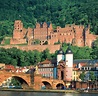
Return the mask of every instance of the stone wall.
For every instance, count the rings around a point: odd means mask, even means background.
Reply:
[[[47,48],[50,50],[50,53],[55,53],[55,51],[60,49],[60,45],[26,45],[22,46],[14,45],[8,45],[4,46],[0,46],[1,47],[6,48],[4,49],[16,47],[17,49],[29,51],[30,50],[37,50],[41,52]]]
[[[96,39],[98,36],[98,35],[94,35],[90,33],[90,26],[86,27],[86,28],[82,25],[77,25],[71,24],[73,25],[67,25],[63,28],[62,28],[59,26],[58,25],[56,29],[53,29],[52,24],[48,24],[44,22],[45,23],[36,23],[36,24],[35,28],[27,28],[27,29],[23,27],[23,24],[21,20],[16,20],[14,24],[13,36],[12,37],[10,40],[10,44],[20,44],[29,43],[26,45],[29,45],[36,46],[32,48],[31,47],[29,48],[25,46],[26,47],[20,49],[32,50],[37,49],[41,51],[42,50],[46,49],[46,46],[40,46],[41,45],[43,45],[47,40],[48,44],[49,50],[51,50],[51,52],[54,52],[54,50],[58,49],[58,46],[57,48],[53,45],[59,41],[61,42],[59,43],[64,43],[64,42],[72,44],[72,45],[82,47],[87,46],[92,47],[93,43]],[[36,45],[32,45],[33,44],[32,42],[36,39],[40,40],[40,44],[39,47]],[[4,42],[5,41],[2,41],[2,45]],[[54,49],[55,47],[56,49]],[[51,46],[53,47],[50,47]]]

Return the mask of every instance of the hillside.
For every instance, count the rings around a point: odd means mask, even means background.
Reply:
[[[34,27],[36,22],[52,22],[54,26],[54,28],[59,25],[59,26],[63,27],[67,24],[72,24],[74,23],[79,25],[81,24],[87,26],[85,25],[90,25],[91,27],[91,32],[95,34],[98,34],[98,15],[97,17],[98,11],[98,0],[4,0],[0,0],[0,39],[4,38],[2,36],[8,35],[12,35],[13,25],[15,20],[19,19],[23,21],[25,27]]]

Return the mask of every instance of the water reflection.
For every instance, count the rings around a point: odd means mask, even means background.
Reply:
[[[85,94],[86,93],[82,94],[68,93],[57,93],[43,92],[18,92],[4,91],[0,91],[0,96],[98,96],[98,94],[91,94],[87,93]]]
[[[3,92],[5,91],[0,91],[0,96],[63,96],[65,94],[63,93],[51,93],[49,92],[50,93],[46,92],[48,93],[44,92],[15,92],[7,91]]]
[[[63,96],[83,96],[81,94],[69,93],[67,93]],[[84,94],[84,96],[85,96],[85,95]]]
[[[68,93],[63,96],[73,96],[73,94]]]

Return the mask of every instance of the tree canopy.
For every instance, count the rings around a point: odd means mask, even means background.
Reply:
[[[51,60],[52,59],[56,59],[57,57],[58,50],[55,51],[55,53],[50,54],[50,52],[48,48],[45,50],[41,52],[37,51],[38,50],[29,51],[25,51],[12,47],[14,48],[3,49],[5,48],[0,48],[0,63],[11,64],[15,66],[23,66],[36,65],[38,63],[43,61],[47,59]],[[94,48],[87,48],[89,47],[83,47],[71,46],[70,44],[70,49],[72,50],[74,56],[73,56],[75,61],[75,59],[98,59],[98,55],[96,51],[97,51],[98,49],[97,46],[98,45],[95,45]],[[69,44],[63,43],[62,45],[62,49],[64,52],[65,53],[69,45]],[[97,48],[96,50],[94,49],[95,47],[96,49]],[[96,39],[95,43],[97,41]],[[94,58],[95,57],[97,58]]]
[[[85,79],[85,72],[82,72],[79,77],[83,82]]]
[[[80,25],[90,25],[91,27],[91,32],[95,34],[98,34],[98,15],[97,17],[98,11],[98,0],[2,0],[0,2],[0,36],[1,40],[3,37],[1,36],[10,35],[11,37],[13,28],[14,21],[18,19],[23,21],[25,27],[34,27],[36,22],[52,22],[54,26],[59,26],[63,27],[67,24],[72,24],[74,23]]]

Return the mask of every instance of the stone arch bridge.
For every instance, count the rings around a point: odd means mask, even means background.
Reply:
[[[23,88],[28,88],[32,89],[39,90],[44,86],[46,87],[44,88],[51,89],[55,89],[60,88],[66,85],[65,84],[62,80],[60,80],[49,78],[44,78],[39,74],[32,74],[18,73],[5,72],[4,70],[4,72],[0,71],[0,87],[2,85],[5,80],[5,83],[8,79],[13,77],[19,81],[22,85]]]

